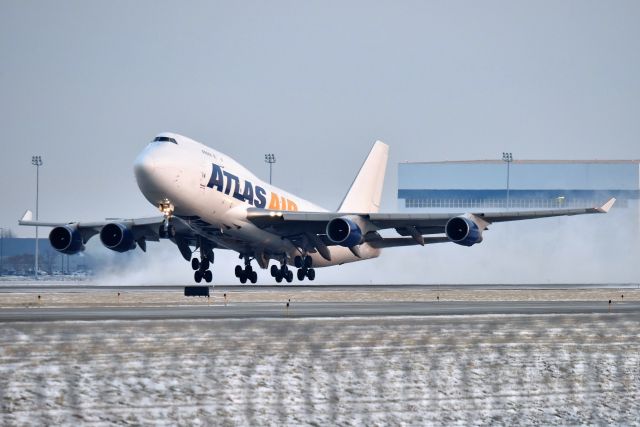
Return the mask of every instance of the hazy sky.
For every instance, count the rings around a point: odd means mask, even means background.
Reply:
[[[0,225],[29,236],[33,230],[18,229],[16,221],[26,208],[34,209],[35,169],[30,163],[32,154],[42,154],[40,219],[63,220],[155,215],[155,209],[139,194],[131,167],[136,154],[159,132],[175,130],[233,156],[262,177],[268,176],[263,153],[275,152],[274,183],[330,209],[337,206],[374,139],[381,138],[391,146],[383,210],[395,210],[396,162],[498,158],[504,150],[521,159],[640,159],[640,1],[453,1],[377,1],[108,2],[66,1],[42,2],[1,0],[0,5],[0,121],[2,152],[0,159]]]

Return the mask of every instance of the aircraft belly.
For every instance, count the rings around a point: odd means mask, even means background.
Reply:
[[[313,259],[313,267],[326,267],[364,260],[378,257],[380,254],[380,249],[374,248],[365,243],[359,246],[361,257],[358,257],[353,254],[349,248],[340,246],[332,246],[329,248],[331,253],[331,261],[326,260],[318,253],[310,254]]]

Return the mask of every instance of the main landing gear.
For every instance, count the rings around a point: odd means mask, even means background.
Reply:
[[[311,256],[307,255],[303,257],[299,256],[294,257],[294,265],[298,268],[297,273],[297,277],[299,281],[303,281],[306,276],[311,282],[315,279],[315,271],[312,267],[313,261]]]
[[[270,271],[271,274],[275,279],[277,283],[281,283],[283,279],[290,283],[293,281],[293,273],[288,267],[286,263],[284,263],[279,267],[276,265],[272,265]]]
[[[212,273],[210,269],[210,264],[213,263],[213,257],[210,261],[205,255],[201,253],[201,259],[193,258],[191,261],[192,268],[195,270],[194,275],[194,279],[196,283],[200,283],[203,279],[209,284],[212,280]]]
[[[245,265],[243,269],[241,265],[236,265],[235,270],[235,274],[239,279],[242,284],[244,284],[249,280],[254,285],[257,281],[257,272],[252,270],[253,269],[250,263],[252,259],[247,255],[242,255],[241,253],[240,258],[244,258],[244,263]]]

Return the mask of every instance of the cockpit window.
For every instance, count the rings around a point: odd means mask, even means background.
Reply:
[[[154,142],[170,142],[177,145],[177,141],[173,138],[161,136],[159,136],[154,139]]]

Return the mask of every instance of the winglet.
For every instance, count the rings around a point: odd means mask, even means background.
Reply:
[[[28,222],[33,220],[33,214],[31,210],[26,210],[21,219],[19,222],[19,223],[24,222]]]
[[[614,198],[610,198],[605,204],[600,207],[596,208],[598,212],[603,213],[608,213],[609,211],[616,201],[616,199]]]

